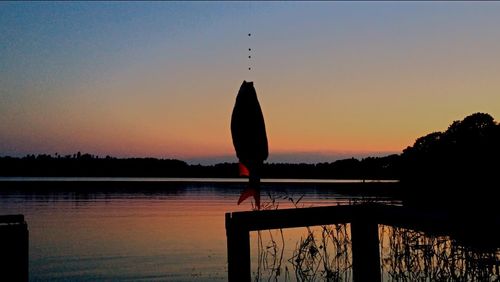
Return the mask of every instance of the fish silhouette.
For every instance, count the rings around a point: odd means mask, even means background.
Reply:
[[[240,176],[245,176],[249,177],[249,186],[241,193],[238,204],[251,196],[254,197],[257,208],[260,209],[260,174],[263,163],[268,157],[268,144],[264,119],[254,86],[252,82],[243,81],[237,96],[231,119],[231,131],[233,143],[239,162],[239,166]]]

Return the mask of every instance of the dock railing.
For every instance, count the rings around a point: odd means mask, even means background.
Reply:
[[[272,210],[241,212],[226,213],[225,218],[227,240],[228,276],[229,281],[251,281],[250,246],[250,239],[249,232],[261,230],[327,225],[341,223],[351,223],[353,271],[353,277],[355,281],[380,281],[381,277],[380,266],[380,257],[378,231],[378,224],[395,220],[406,215],[401,214],[401,207],[376,204],[361,204],[357,205],[334,206]]]

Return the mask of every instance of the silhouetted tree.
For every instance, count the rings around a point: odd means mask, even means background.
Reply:
[[[486,195],[497,190],[491,186],[496,186],[498,171],[500,171],[500,127],[489,114],[481,113],[475,113],[465,118],[461,121],[454,121],[445,132],[435,132],[417,139],[414,145],[405,149],[402,154],[402,181],[410,186],[415,186],[409,193],[413,196],[430,192],[439,195],[449,197],[467,197],[471,195]]]

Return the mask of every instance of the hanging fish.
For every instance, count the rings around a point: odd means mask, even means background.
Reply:
[[[243,81],[237,96],[231,119],[231,130],[233,143],[239,163],[240,176],[245,176],[249,177],[249,186],[241,194],[237,204],[239,204],[250,196],[254,197],[257,208],[260,209],[260,175],[263,163],[268,157],[268,144],[265,127],[264,119],[260,105],[258,101],[256,92],[252,82]]]

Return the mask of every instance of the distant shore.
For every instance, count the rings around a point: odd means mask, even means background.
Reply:
[[[173,183],[177,182],[184,183],[244,183],[248,182],[248,178],[201,178],[157,177],[22,177],[0,177],[0,182],[82,182],[164,182]],[[398,183],[400,180],[393,180],[389,179],[385,180],[373,179],[369,180],[349,179],[280,179],[267,178],[261,179],[261,183],[266,184],[329,184],[341,183],[345,184],[364,183]]]
[[[150,177],[146,178],[110,177],[0,177],[0,193],[23,192],[43,193],[48,192],[73,192],[77,193],[112,192],[146,192],[173,191],[187,187],[191,187],[212,186],[223,189],[242,189],[247,186],[248,180],[245,178],[154,178]],[[279,188],[297,190],[297,191],[315,189],[335,191],[342,194],[370,195],[379,196],[393,196],[399,193],[400,182],[396,180],[347,180],[343,179],[337,180],[309,179],[262,179],[261,186],[264,192],[267,188]]]
[[[274,185],[311,182],[331,183],[357,181],[361,183],[373,180],[398,179],[405,184],[408,198],[425,197],[430,194],[446,199],[452,197],[466,199],[470,194],[459,191],[455,187],[479,185],[486,188],[475,188],[471,193],[479,195],[483,192],[493,193],[486,187],[494,187],[497,183],[497,175],[499,170],[500,148],[500,125],[487,113],[475,113],[460,120],[454,121],[444,132],[433,132],[417,139],[413,145],[406,148],[401,153],[382,157],[368,157],[360,160],[353,158],[313,164],[299,163],[264,163],[260,170],[259,176],[263,179],[280,179],[270,182]],[[112,178],[119,182],[121,178],[127,182],[133,181],[152,182],[162,179],[159,183],[182,183],[198,181],[207,183],[224,182],[241,184],[245,181],[237,178],[239,174],[239,163],[223,163],[212,165],[191,165],[182,160],[172,159],[140,158],[116,158],[109,156],[102,157],[78,152],[72,155],[28,155],[24,157],[0,157],[0,177],[41,177],[39,179],[76,177],[72,179],[95,179],[101,181]]]

